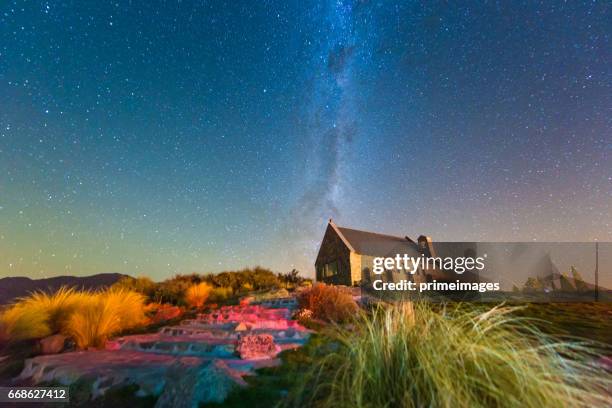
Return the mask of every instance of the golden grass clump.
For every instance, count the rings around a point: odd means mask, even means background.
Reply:
[[[189,306],[197,308],[202,308],[212,291],[212,287],[208,283],[202,282],[191,286],[186,290],[185,295],[185,301]]]
[[[353,317],[359,308],[348,289],[331,285],[326,285],[322,283],[318,283],[312,287],[301,292],[298,297],[298,301],[301,309],[306,309],[311,311],[314,318],[334,322],[340,322],[345,321]]]
[[[99,292],[79,291],[72,288],[63,287],[52,294],[37,292],[20,299],[0,314],[0,325],[4,339],[11,341],[45,337],[53,334],[60,333],[73,337],[80,348],[95,347],[102,347],[108,337],[122,331],[145,323],[144,306],[145,300],[144,296],[132,291],[121,289],[111,289]]]
[[[65,331],[69,317],[90,294],[77,291],[73,288],[62,287],[54,293],[36,292],[27,297],[19,299],[5,310],[0,316],[0,324],[5,337],[11,340],[19,340],[43,337],[56,333]]]
[[[78,347],[82,349],[90,347],[98,348],[103,347],[107,339],[118,332],[143,325],[146,321],[145,312],[145,300],[144,295],[123,289],[113,289],[107,291],[91,294],[69,318],[66,334],[70,335],[75,341]]]
[[[371,313],[361,313],[351,327],[333,326],[328,334],[336,347],[330,347],[330,352],[317,358],[311,372],[305,378],[304,382],[288,401],[288,405],[327,407],[528,407],[577,407],[610,406],[612,401],[609,391],[612,387],[612,375],[593,363],[598,355],[586,343],[557,341],[542,334],[527,321],[511,315],[516,308],[496,307],[484,313],[472,307],[458,306],[433,310],[431,305],[406,303],[374,309]]]

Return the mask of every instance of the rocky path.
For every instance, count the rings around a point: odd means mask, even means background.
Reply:
[[[25,366],[17,380],[33,383],[56,382],[67,385],[81,379],[90,380],[92,385],[91,394],[97,398],[111,387],[135,384],[139,386],[138,394],[159,396],[156,407],[197,407],[200,402],[222,402],[234,386],[246,386],[243,376],[254,374],[254,369],[281,364],[276,355],[282,350],[301,347],[309,337],[309,331],[290,318],[296,305],[295,298],[281,298],[254,304],[222,307],[183,321],[179,325],[162,327],[157,333],[125,336],[108,342],[105,350],[68,352],[60,354],[39,356],[26,360]]]

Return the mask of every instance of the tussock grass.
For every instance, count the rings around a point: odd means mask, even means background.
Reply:
[[[204,282],[202,282],[191,286],[186,290],[185,295],[185,300],[188,305],[192,307],[201,308],[205,303],[212,291],[212,286]]]
[[[343,407],[576,407],[611,406],[612,400],[607,390],[612,389],[611,374],[591,363],[597,356],[588,344],[560,342],[541,333],[527,321],[511,314],[516,308],[496,307],[483,313],[467,306],[456,306],[434,311],[428,303],[404,304],[378,308],[369,314],[362,313],[350,328],[336,326],[327,333],[337,346],[335,350],[317,358],[312,369],[287,404],[292,406]]]
[[[138,293],[123,289],[111,289],[99,292],[80,291],[64,287],[52,294],[37,292],[19,300],[0,314],[0,325],[3,336],[10,341],[44,337],[53,334],[60,333],[73,337],[78,346],[82,348],[93,347],[102,347],[107,338],[120,331],[140,325],[145,322],[144,307],[145,297]]]
[[[78,347],[82,349],[91,347],[98,348],[103,347],[107,339],[118,332],[143,325],[146,321],[144,303],[145,299],[142,294],[122,289],[115,289],[91,294],[69,318],[66,333],[74,339]]]
[[[12,340],[21,340],[31,338],[44,337],[65,330],[70,316],[90,294],[83,292],[79,292],[72,288],[63,287],[51,294],[40,291],[33,293],[29,296],[19,299],[0,315],[0,323],[4,336]]]

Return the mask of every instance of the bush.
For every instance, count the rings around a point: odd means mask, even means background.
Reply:
[[[293,269],[287,273],[278,273],[277,278],[281,287],[288,289],[295,289],[301,286],[312,286],[312,280],[307,278],[302,277],[297,269]]]
[[[177,275],[158,284],[155,290],[154,298],[156,302],[163,303],[170,303],[176,305],[186,305],[185,298],[185,294],[188,288],[203,281],[199,276],[194,274],[195,275]]]
[[[272,271],[258,266],[252,269],[246,269],[241,272],[246,274],[248,278],[248,282],[254,290],[266,290],[275,288],[279,287],[279,282],[277,277]]]
[[[154,281],[147,277],[139,277],[135,278],[128,276],[122,278],[111,287],[117,289],[123,289],[140,293],[147,297],[150,300],[154,299],[155,293],[157,288],[157,284]]]
[[[143,325],[146,321],[144,304],[146,300],[142,294],[122,289],[113,289],[102,292],[90,294],[80,306],[70,316],[66,333],[74,339],[78,347],[82,349],[90,347],[103,347],[108,338],[122,331]]]
[[[260,267],[246,268],[239,271],[227,271],[216,274],[211,274],[207,275],[202,279],[216,287],[230,287],[235,295],[240,292],[246,292],[254,290],[266,290],[279,287],[279,281],[276,275],[270,270]]]
[[[233,293],[232,289],[229,287],[220,287],[216,288],[213,288],[211,292],[209,297],[209,301],[215,303],[220,303],[225,301],[232,297]]]
[[[314,318],[334,322],[342,322],[350,319],[358,311],[358,307],[349,290],[345,288],[319,283],[308,289],[301,292],[298,297],[298,301],[301,308],[311,310]]]
[[[201,308],[204,304],[208,298],[213,288],[208,284],[203,282],[190,286],[187,290],[185,294],[185,300],[188,305],[192,307]]]
[[[93,346],[103,346],[106,339],[111,335],[125,329],[131,328],[144,323],[144,295],[122,289],[111,289],[101,292],[78,291],[63,287],[53,294],[38,292],[20,300],[3,312],[0,316],[0,321],[4,335],[10,341],[45,337],[53,334],[60,333],[73,337],[78,346],[82,348]]]
[[[67,325],[69,317],[83,302],[89,294],[84,292],[79,292],[72,288],[62,287],[53,294],[42,292],[36,292],[27,297],[19,299],[0,315],[0,326],[2,327],[3,337],[13,341],[34,338],[46,337],[52,334],[64,331]]]
[[[292,394],[287,404],[295,406],[341,407],[487,407],[550,407],[569,406],[576,407],[607,406],[609,402],[608,390],[612,387],[611,374],[591,363],[597,354],[582,343],[557,342],[538,331],[525,321],[510,315],[516,308],[496,307],[483,313],[464,306],[434,312],[429,304],[406,304],[377,308],[370,314],[360,313],[351,329],[338,326],[328,328],[328,335],[337,345],[336,350],[316,358],[311,370],[304,378],[304,383]]]

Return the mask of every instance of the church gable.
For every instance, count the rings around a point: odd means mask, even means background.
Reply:
[[[328,225],[315,263],[317,280],[329,283],[338,284],[351,284],[350,257],[351,249],[349,245],[338,231],[334,224],[331,221]]]

